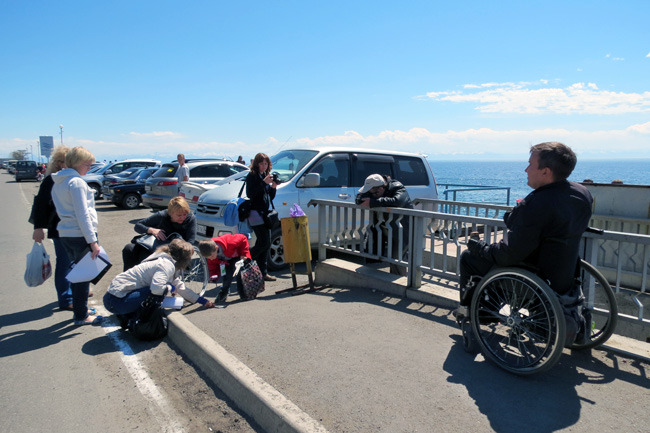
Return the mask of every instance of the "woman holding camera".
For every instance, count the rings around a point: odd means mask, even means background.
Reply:
[[[257,263],[263,275],[265,281],[274,281],[277,279],[267,274],[267,258],[271,245],[271,236],[270,229],[266,227],[264,221],[268,213],[271,202],[275,196],[277,184],[271,173],[272,165],[269,156],[263,153],[259,153],[254,157],[250,172],[246,178],[246,193],[251,203],[251,213],[248,221],[256,236],[256,240],[255,244],[250,251],[252,257]]]

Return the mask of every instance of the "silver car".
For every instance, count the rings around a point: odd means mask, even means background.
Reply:
[[[180,187],[176,174],[178,167],[178,162],[164,163],[161,168],[148,179],[145,184],[145,192],[142,197],[143,205],[147,207],[163,209],[167,207],[170,199],[178,195]],[[190,171],[190,182],[197,184],[206,184],[213,183],[232,175],[242,171],[249,170],[247,166],[228,160],[211,160],[205,159],[199,160],[194,159],[185,161]]]

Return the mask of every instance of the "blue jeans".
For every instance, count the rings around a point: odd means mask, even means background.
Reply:
[[[135,290],[129,293],[125,297],[120,298],[107,292],[103,298],[103,302],[106,309],[113,314],[120,316],[128,316],[133,314],[140,308],[143,301],[146,300],[151,292],[149,287],[144,287]]]
[[[60,239],[54,238],[53,240],[56,258],[56,262],[54,274],[54,281],[58,299],[59,308],[66,308],[73,303],[72,292],[70,285],[66,278],[67,273],[71,262],[70,261],[63,245]]]
[[[79,283],[71,283],[73,310],[74,320],[82,321],[86,319],[88,315],[88,309],[87,305],[90,282],[83,282]],[[84,237],[61,237],[60,240],[66,251],[69,259],[76,261],[82,258],[90,249],[89,245]]]

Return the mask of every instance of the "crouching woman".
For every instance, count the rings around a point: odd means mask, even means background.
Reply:
[[[107,310],[117,316],[123,326],[127,324],[129,319],[135,316],[142,303],[150,294],[163,296],[168,292],[174,296],[179,295],[191,303],[197,302],[207,308],[213,308],[214,304],[191,290],[186,289],[180,277],[180,272],[190,264],[193,251],[193,246],[189,243],[180,239],[175,239],[171,243],[161,246],[150,256],[138,265],[119,274],[112,281],[103,299],[104,305]]]

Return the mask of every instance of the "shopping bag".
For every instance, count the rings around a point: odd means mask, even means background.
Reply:
[[[46,251],[42,243],[34,242],[31,252],[26,257],[26,269],[24,277],[25,282],[30,287],[35,287],[40,285],[52,275],[52,269],[49,256]]]
[[[265,290],[264,284],[265,285],[263,276],[259,267],[255,260],[245,259],[243,264],[238,267],[236,273],[238,284],[238,291],[241,299],[245,300],[254,299],[256,298],[258,294]]]

